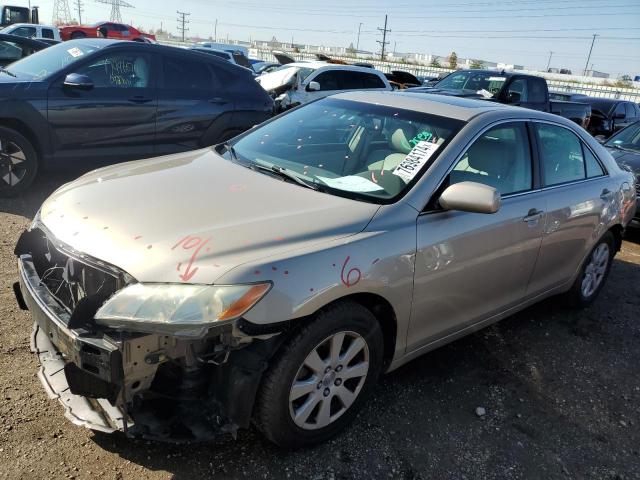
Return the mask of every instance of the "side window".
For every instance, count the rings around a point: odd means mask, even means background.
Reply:
[[[626,106],[626,117],[627,119],[631,119],[636,117],[636,112],[633,104],[631,103],[627,103]]]
[[[79,74],[86,75],[93,80],[94,88],[145,88],[149,86],[150,82],[150,69],[151,61],[149,55],[141,53],[121,53],[119,52],[99,57],[90,64],[82,67],[75,72]]]
[[[11,33],[18,36],[30,38],[35,37],[37,32],[35,27],[28,27],[22,26],[24,27],[19,27],[17,28],[12,32]]]
[[[325,71],[316,76],[312,81],[315,81],[319,83],[321,88],[319,89],[322,91],[339,90],[339,85],[336,73],[338,71]]]
[[[625,104],[623,103],[618,103],[615,109],[614,113],[614,117],[620,115],[621,115],[623,119],[626,115]]]
[[[583,143],[583,153],[585,161],[586,169],[586,174],[587,178],[592,178],[604,175],[604,172],[600,164],[592,152]]]
[[[23,56],[27,56],[30,52],[16,44],[12,42],[6,41],[0,41],[0,60],[3,64],[7,64],[22,58]]]
[[[528,101],[534,103],[542,103],[546,102],[547,98],[546,91],[547,93],[546,82],[544,79],[533,78],[529,80],[529,95]]]
[[[584,179],[585,175],[585,161],[581,141],[573,132],[565,128],[548,124],[536,123],[536,129],[545,187]]]
[[[184,90],[191,91],[198,90],[213,91],[220,86],[219,80],[215,77],[208,63],[175,57],[163,56],[164,78],[164,87],[167,89]]]
[[[532,186],[532,162],[529,141],[526,126],[522,121],[513,123],[502,124],[489,130],[474,142],[454,168],[449,176],[449,184],[453,184],[468,181],[476,182],[488,185],[497,189],[501,195],[505,195],[530,190]]]
[[[53,39],[54,37],[54,35],[53,30],[45,28],[43,28],[42,31],[42,37],[44,38]]]
[[[363,78],[363,88],[367,89],[370,88],[385,88],[385,84],[379,76],[371,73],[362,74]]]
[[[358,72],[352,71],[343,70],[341,71],[337,71],[335,72],[338,79],[338,85],[340,90],[344,90],[363,89],[363,81],[362,74]]]
[[[527,102],[528,100],[526,81],[523,79],[516,79],[509,84],[507,91],[507,103],[514,103]]]

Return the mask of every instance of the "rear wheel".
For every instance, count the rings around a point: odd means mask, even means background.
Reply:
[[[86,34],[84,32],[80,31],[75,31],[74,33],[73,31],[70,37],[72,39],[77,39],[86,38]]]
[[[38,164],[37,153],[29,141],[23,136],[14,130],[8,128],[0,127],[0,197],[4,197],[16,195],[21,193],[31,185],[37,174],[38,170]]]
[[[608,276],[615,253],[615,238],[611,232],[607,232],[595,245],[586,260],[577,279],[571,289],[567,294],[567,299],[572,306],[579,307],[585,307],[591,304],[595,299],[604,285]]]
[[[339,432],[351,421],[376,382],[382,367],[383,345],[382,334],[377,320],[369,310],[355,302],[345,301],[331,306],[319,312],[315,319],[284,344],[265,375],[258,397],[255,418],[258,427],[269,440],[282,447],[291,448],[308,446],[326,440]]]

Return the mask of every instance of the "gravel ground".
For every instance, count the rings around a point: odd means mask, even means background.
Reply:
[[[264,441],[256,431],[241,431],[236,441],[227,437],[217,442],[187,446],[161,444],[93,433],[67,422],[58,403],[48,399],[36,377],[37,362],[29,350],[30,316],[17,308],[10,285],[17,279],[12,247],[43,199],[68,177],[50,175],[40,180],[29,195],[0,203],[0,478],[106,478],[110,479],[279,478],[331,479],[336,478],[471,479],[542,478],[640,479],[640,287],[640,233],[633,233],[616,259],[607,285],[593,306],[582,312],[569,311],[552,298],[496,325],[426,355],[382,379],[374,395],[351,427],[331,442],[305,451],[283,452]]]

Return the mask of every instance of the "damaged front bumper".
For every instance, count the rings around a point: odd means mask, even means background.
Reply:
[[[255,395],[269,357],[275,349],[277,334],[260,332],[254,336],[244,333],[239,325],[227,325],[223,328],[214,329],[204,338],[193,340],[178,339],[169,335],[114,331],[95,324],[91,313],[85,312],[86,322],[80,322],[76,311],[70,312],[49,289],[38,272],[31,254],[17,251],[19,280],[15,288],[18,304],[31,312],[34,321],[31,348],[38,356],[41,366],[38,375],[49,396],[59,401],[65,409],[65,416],[75,424],[107,433],[121,431],[130,437],[174,441],[202,441],[249,426]]]

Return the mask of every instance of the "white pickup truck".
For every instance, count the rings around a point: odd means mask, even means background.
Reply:
[[[0,30],[0,33],[15,35],[28,38],[41,39],[45,39],[61,41],[60,30],[54,26],[46,25],[23,23],[17,23],[8,26]]]

